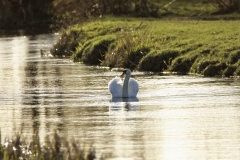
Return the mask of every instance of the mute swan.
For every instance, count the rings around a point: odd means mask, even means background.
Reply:
[[[130,79],[131,73],[132,72],[128,69],[124,69],[122,74],[121,76],[125,75],[124,81],[123,83],[120,77],[116,77],[109,82],[108,85],[109,90],[112,95],[112,97],[136,97],[137,94],[139,90],[139,86],[137,81],[135,79],[131,78]]]

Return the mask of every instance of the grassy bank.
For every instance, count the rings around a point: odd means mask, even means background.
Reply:
[[[225,76],[240,76],[240,35],[239,31],[240,27],[240,21],[227,21],[221,20],[215,21],[193,20],[168,20],[146,19],[106,17],[100,20],[80,25],[74,26],[62,34],[62,37],[52,50],[52,54],[56,56],[67,56],[71,58],[75,61],[80,61],[86,64],[93,65],[102,65],[112,67],[126,67],[139,70],[161,72],[166,71],[184,73],[200,74],[206,76],[214,76],[218,75]]]

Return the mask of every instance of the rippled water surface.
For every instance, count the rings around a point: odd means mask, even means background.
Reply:
[[[47,56],[52,45],[59,35],[52,34],[44,35],[20,36],[0,38],[0,125],[3,138],[21,130],[26,137],[32,136],[37,129],[43,143],[45,136],[53,134],[56,129],[63,136],[76,139],[84,143],[93,144],[96,149],[99,158],[102,153],[107,154],[111,153],[111,157],[117,159],[152,160],[173,160],[232,159],[238,159],[240,155],[240,79],[208,78],[189,76],[162,76],[154,74],[146,74],[142,72],[132,72],[133,77],[139,82],[140,90],[137,99],[112,99],[108,91],[107,84],[112,78],[122,73],[93,66],[86,66],[82,64],[72,62],[67,59],[55,58],[48,56],[40,57],[40,48]]]

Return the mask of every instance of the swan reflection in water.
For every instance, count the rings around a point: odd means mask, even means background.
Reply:
[[[110,106],[109,111],[117,111],[121,110],[130,111],[137,110],[139,106],[139,105],[138,101],[139,102],[138,98],[134,97],[135,98],[115,98],[113,97],[110,101]]]

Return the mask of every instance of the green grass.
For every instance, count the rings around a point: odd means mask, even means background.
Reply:
[[[229,67],[236,70],[231,75],[239,75],[237,71],[239,67],[238,62],[240,58],[240,21],[228,21],[220,20],[216,21],[194,20],[170,20],[148,19],[144,19],[124,17],[106,17],[93,22],[74,26],[63,35],[79,35],[76,37],[67,39],[71,39],[75,42],[77,38],[77,43],[68,43],[66,44],[75,44],[75,46],[67,47],[64,44],[62,48],[75,48],[68,51],[75,61],[82,61],[87,64],[101,65],[112,67],[126,67],[146,71],[153,71],[160,72],[165,71],[200,74],[208,76],[214,76],[212,75],[204,74],[206,68],[210,65],[214,65],[219,66],[215,72],[216,75],[223,75],[224,71]],[[65,39],[62,36],[61,40]],[[226,65],[219,65],[224,63]]]

